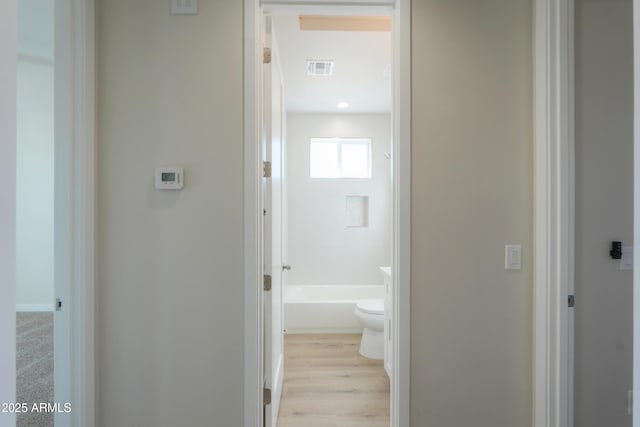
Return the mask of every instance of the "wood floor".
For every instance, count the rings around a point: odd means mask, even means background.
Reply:
[[[389,379],[383,367],[383,362],[362,357],[358,352],[360,335],[315,335],[285,335],[284,367],[284,382],[277,427],[389,427],[390,390]]]

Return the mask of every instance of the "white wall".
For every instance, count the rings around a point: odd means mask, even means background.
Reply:
[[[17,125],[17,279],[17,309],[28,311],[46,309],[53,310],[54,274],[53,250],[54,162],[53,91],[53,64],[45,57],[25,59],[19,56],[18,66]]]
[[[576,303],[575,314],[575,425],[580,427],[613,426],[630,426],[633,418],[627,414],[627,393],[632,387],[633,357],[632,349],[633,337],[633,306],[632,271],[621,271],[619,261],[609,258],[611,240],[621,240],[624,246],[631,246],[633,237],[633,21],[631,0],[609,1],[580,0],[576,3],[575,122],[576,177],[575,282]]]
[[[244,317],[243,278],[243,242],[242,2],[223,0],[199,1],[199,15],[171,17],[168,2],[153,0],[101,0],[97,2],[98,46],[98,273],[97,297],[97,422],[100,427],[141,426],[243,426],[243,321]],[[156,191],[152,185],[155,166],[176,165],[185,167],[185,188],[180,191]]]
[[[463,426],[488,427],[530,426],[532,410],[532,267],[532,0],[495,0],[479,2],[475,0],[424,0],[412,2],[412,136],[411,413],[411,426],[459,427]],[[523,244],[523,270],[504,271],[504,244]]]
[[[289,273],[289,284],[294,285],[358,285],[383,284],[383,276],[377,267],[390,265],[391,240],[390,233],[391,218],[390,161],[383,155],[390,152],[390,116],[386,114],[321,114],[289,113],[287,121],[287,140],[289,227],[289,259],[292,269]],[[310,137],[372,137],[372,179],[309,179],[309,141]],[[367,227],[346,227],[345,222],[346,195],[369,196],[369,223]]]
[[[15,402],[16,383],[15,346],[16,326],[15,322],[16,280],[16,242],[15,238],[16,216],[16,103],[16,31],[17,13],[15,0],[0,1],[0,142],[0,180],[3,184],[0,188],[0,334],[2,340],[0,347],[0,402]],[[0,412],[0,427],[15,427],[15,414]]]

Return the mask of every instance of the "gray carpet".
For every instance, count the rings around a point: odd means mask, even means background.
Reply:
[[[30,409],[33,403],[49,402],[53,403],[53,313],[47,312],[21,312],[16,314],[17,331],[16,342],[17,370],[17,402],[26,402]],[[54,427],[53,413],[27,412],[17,414],[17,427]]]

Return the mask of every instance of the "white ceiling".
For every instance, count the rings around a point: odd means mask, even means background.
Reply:
[[[273,19],[273,30],[278,46],[283,73],[286,110],[294,112],[382,113],[391,111],[391,60],[390,49],[391,41],[389,32],[325,31],[299,31],[298,15],[275,15]],[[335,60],[334,72],[332,76],[307,76],[305,62],[310,59]],[[349,102],[350,108],[340,110],[336,105],[342,101]]]

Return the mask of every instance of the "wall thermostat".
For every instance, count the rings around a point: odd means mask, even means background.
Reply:
[[[177,167],[162,167],[160,168],[156,168],[155,173],[155,188],[159,190],[181,190],[184,186],[184,169]]]

